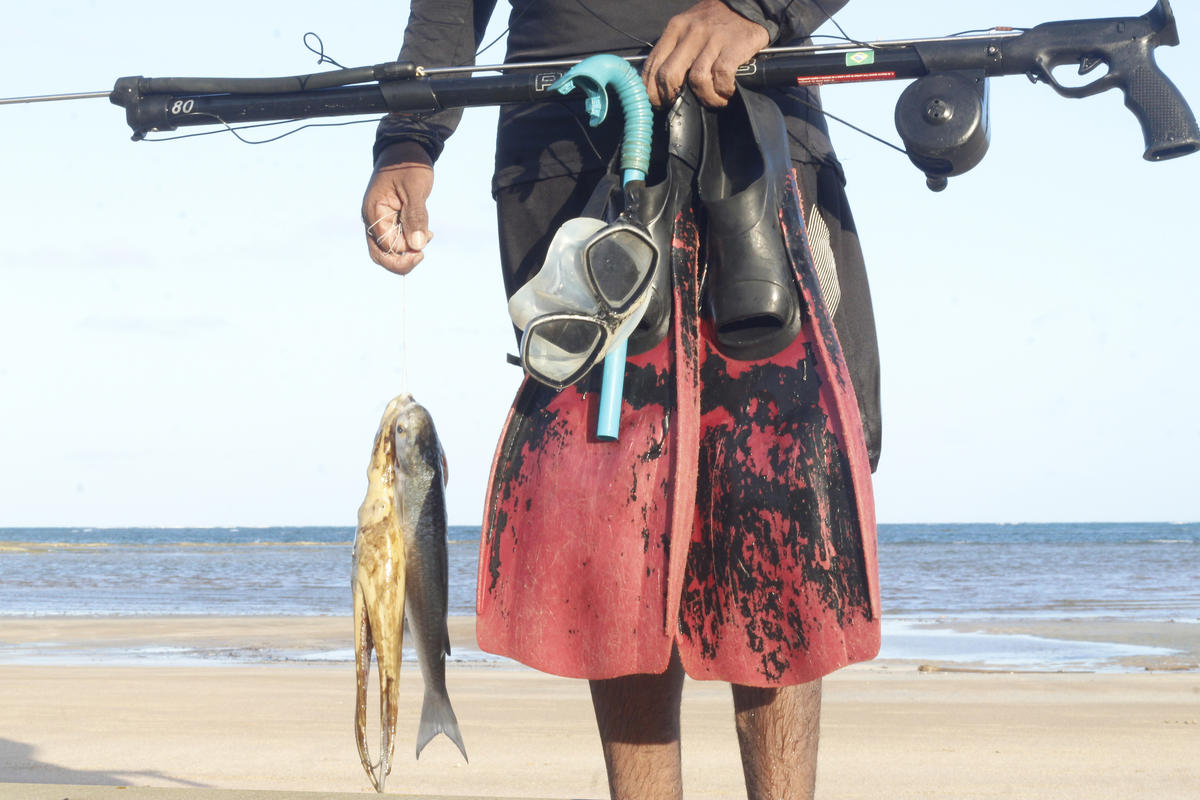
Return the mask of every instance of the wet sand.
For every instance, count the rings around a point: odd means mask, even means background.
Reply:
[[[69,647],[73,663],[0,663],[0,798],[187,800],[276,798],[305,792],[371,794],[352,741],[354,672],[348,664],[281,663],[241,666],[218,659],[202,666],[110,665],[79,660],[107,648],[208,647],[217,652],[323,651],[349,647],[349,618],[202,618],[0,619],[0,646],[28,653]],[[1132,643],[1171,647],[1184,653],[1128,672],[1052,674],[956,671],[983,667],[891,661],[851,667],[826,679],[818,798],[1155,798],[1159,800],[1200,797],[1200,671],[1181,669],[1197,656],[1200,626],[1180,624],[1085,630],[1090,623],[1059,623],[1058,637],[1120,635]],[[447,678],[472,763],[466,765],[448,740],[437,738],[417,761],[412,757],[422,688],[415,665],[405,667],[395,764],[388,792],[421,797],[604,798],[607,794],[586,683],[542,675],[513,665],[452,663]],[[684,693],[683,746],[686,796],[691,799],[744,797],[728,689],[721,684],[688,682]],[[472,646],[470,619],[455,619],[452,636],[458,649]]]

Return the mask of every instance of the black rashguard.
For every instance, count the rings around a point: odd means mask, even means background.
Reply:
[[[622,134],[621,114],[615,112],[598,128],[589,128],[578,103],[549,102],[501,107],[492,190],[498,204],[502,268],[510,294],[541,264],[555,221],[577,215],[597,179],[616,151]],[[831,146],[816,86],[767,91],[780,107],[788,126],[791,154],[806,200],[812,246],[826,251],[834,273],[830,286],[821,285],[856,389],[872,471],[879,457],[881,436],[878,348],[865,266],[844,188],[845,178]],[[630,55],[648,52],[670,18],[692,6],[696,0],[511,0],[507,62],[573,58],[603,52]],[[496,0],[413,0],[400,58],[427,67],[472,64]],[[729,7],[767,29],[772,45],[799,44],[849,0],[723,0]],[[393,142],[417,141],[435,161],[461,118],[461,109],[429,114],[389,114],[379,124],[374,155]]]

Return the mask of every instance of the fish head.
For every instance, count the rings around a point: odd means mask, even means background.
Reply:
[[[392,402],[398,404],[392,428],[393,452],[396,471],[400,474],[411,478],[438,476],[443,486],[447,480],[446,458],[430,413],[409,395],[401,395]]]
[[[395,427],[398,415],[405,406],[403,400],[411,401],[411,395],[401,395],[389,402],[381,419],[374,441],[371,459],[368,469],[368,480],[381,480],[390,485],[392,480],[396,454]]]

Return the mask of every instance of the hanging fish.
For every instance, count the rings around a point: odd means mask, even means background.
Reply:
[[[429,412],[404,393],[388,403],[376,435],[369,467],[367,492],[359,511],[353,554],[353,590],[357,692],[355,730],[360,759],[376,790],[382,792],[391,767],[397,717],[398,685],[405,614],[414,638],[425,689],[416,750],[417,756],[434,735],[445,733],[467,757],[445,684],[445,656],[451,653],[447,625],[448,590],[447,521],[444,491],[447,476],[445,456]],[[371,763],[366,737],[367,683],[372,649],[375,653],[380,685],[380,750],[378,763]]]

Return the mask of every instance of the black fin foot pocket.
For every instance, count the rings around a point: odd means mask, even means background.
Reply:
[[[708,231],[707,295],[717,332],[717,346],[725,355],[742,360],[769,359],[793,341],[803,325],[797,289],[780,222],[780,207],[791,167],[785,123],[776,103],[758,93],[739,88],[725,109],[705,111],[703,153],[699,174],[699,194],[706,212]]]
[[[694,178],[700,159],[702,131],[702,113],[699,103],[690,91],[685,91],[666,115],[664,131],[655,131],[656,142],[665,143],[664,152],[655,154],[642,192],[641,213],[642,220],[659,249],[660,257],[650,290],[651,296],[646,313],[629,340],[629,355],[637,355],[653,349],[665,338],[669,329],[673,304],[671,273],[676,218],[682,207],[692,201]]]

